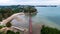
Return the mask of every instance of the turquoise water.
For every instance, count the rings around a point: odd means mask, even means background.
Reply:
[[[38,11],[41,15],[48,16],[55,16],[60,15],[60,7],[36,7]]]
[[[35,23],[35,22],[39,24],[40,22],[40,24],[44,24],[48,26],[60,29],[60,7],[36,7],[38,12],[36,16],[33,18],[33,22]]]

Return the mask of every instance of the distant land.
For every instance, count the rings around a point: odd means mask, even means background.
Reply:
[[[12,8],[20,7],[27,6],[31,6],[34,7],[32,6],[39,7],[57,7],[57,5],[14,5],[4,6],[0,5],[0,8],[7,8],[5,7]]]

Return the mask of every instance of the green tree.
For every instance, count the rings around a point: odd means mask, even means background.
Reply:
[[[24,8],[24,13],[28,13],[33,16],[37,14],[37,9],[33,6],[24,6],[23,10]]]
[[[60,30],[57,30],[59,29],[49,27],[43,26],[41,32],[41,34],[60,34]]]
[[[3,8],[3,10],[2,8],[0,12],[2,16],[2,18],[6,19],[4,18],[6,18],[10,16],[11,16],[12,12],[12,9],[8,8]]]

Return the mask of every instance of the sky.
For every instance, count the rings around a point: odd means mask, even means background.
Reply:
[[[60,0],[0,0],[0,5],[60,5]]]

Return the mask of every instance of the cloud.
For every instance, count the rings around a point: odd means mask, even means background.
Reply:
[[[22,5],[60,5],[60,0],[0,0],[0,5],[19,5],[17,4]]]
[[[0,5],[14,5],[18,3],[13,0],[0,0]]]
[[[27,5],[25,4],[30,5],[60,5],[60,1],[39,1],[41,2],[37,1],[30,1],[32,2],[28,1],[30,2],[21,2],[17,4]]]
[[[60,1],[43,1],[39,3],[42,5],[60,5]]]

